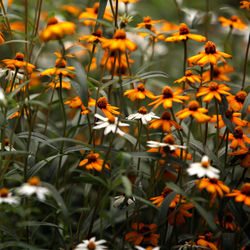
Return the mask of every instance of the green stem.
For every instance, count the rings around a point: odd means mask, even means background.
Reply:
[[[183,75],[185,76],[186,69],[187,55],[187,40],[183,40],[184,50],[184,55],[183,70]],[[183,82],[183,90],[185,90],[185,82]]]
[[[216,138],[216,156],[218,156],[219,146],[219,129],[220,131],[219,124],[219,107],[218,107],[219,105],[217,100],[215,97],[215,107],[216,111],[217,123]]]
[[[248,56],[250,44],[250,34],[249,34],[247,47],[245,56],[244,67],[242,85],[241,89],[242,91],[245,87],[245,82],[247,67]]]

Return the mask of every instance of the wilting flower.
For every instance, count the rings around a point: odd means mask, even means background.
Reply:
[[[176,80],[176,81],[173,82],[176,83],[182,83],[180,82],[194,83],[196,82],[201,83],[201,79],[200,75],[198,75],[192,74],[194,73],[190,70],[188,70],[185,72],[185,76],[181,77],[181,78]]]
[[[147,113],[147,109],[145,107],[141,107],[138,111],[138,113],[129,115],[127,118],[129,120],[141,120],[143,125],[144,123],[145,125],[150,121],[151,121],[152,118],[160,118],[154,114],[156,113],[150,112],[151,113]]]
[[[242,30],[246,28],[247,26],[238,16],[234,15],[229,19],[228,19],[224,17],[219,17],[219,22],[221,22],[222,26],[230,26],[232,28]]]
[[[104,250],[108,248],[102,244],[106,243],[106,240],[98,240],[97,242],[95,237],[93,237],[88,240],[83,240],[82,243],[79,244],[73,249],[78,250]]]
[[[40,40],[44,42],[47,42],[51,40],[58,40],[63,38],[67,35],[73,35],[75,32],[76,26],[74,23],[70,22],[58,22],[57,18],[53,17],[51,17],[48,21],[47,26],[45,29],[41,31],[40,36]]]
[[[151,99],[155,99],[155,97],[153,93],[145,89],[145,88],[144,84],[140,83],[137,87],[136,89],[133,89],[125,91],[124,95],[128,95],[128,97],[131,101],[135,101],[137,98],[137,100],[141,100],[145,99],[146,96]]]
[[[135,43],[126,38],[126,34],[124,30],[118,29],[115,33],[113,39],[106,39],[102,44],[102,48],[107,49],[111,51],[119,51],[125,53],[128,49],[130,52],[136,50],[137,46]]]
[[[118,118],[112,115],[107,118],[108,117],[104,117],[98,114],[95,114],[95,117],[101,120],[95,123],[97,124],[92,128],[94,129],[98,129],[105,128],[104,133],[105,136],[111,132],[113,133],[117,133],[122,136],[126,135],[125,134],[121,129],[120,131],[119,127],[129,126],[129,124],[120,122],[120,120],[118,123]]]
[[[244,91],[239,91],[235,96],[233,95],[228,96],[227,99],[228,102],[230,106],[234,111],[238,111],[242,109],[243,107],[244,102],[247,96],[247,93]]]
[[[78,166],[85,166],[87,170],[95,169],[96,170],[100,172],[102,170],[104,161],[101,159],[99,159],[99,154],[97,153],[90,153],[92,154],[88,154],[87,159],[82,160],[79,164]],[[106,164],[103,166],[108,169],[110,169],[108,165]]]
[[[143,242],[144,243],[148,243],[154,245],[152,246],[157,246],[158,244],[158,240],[160,236],[159,234],[153,233],[157,230],[157,226],[156,224],[152,224],[148,225],[141,223],[132,223],[131,227],[132,227],[135,231],[128,233],[125,236],[125,240],[134,242],[134,245],[139,245]]]
[[[200,178],[202,177],[215,178],[219,178],[219,173],[221,172],[217,169],[211,166],[210,163],[208,156],[204,155],[201,160],[201,162],[199,162],[191,163],[187,171],[189,175],[196,175]]]
[[[35,69],[35,66],[25,61],[24,62],[24,57],[23,53],[18,52],[18,54],[17,52],[14,59],[5,59],[1,61],[8,67],[12,67],[14,65],[17,70],[21,69],[26,70],[27,68],[27,71],[29,74],[32,73],[33,69]]]
[[[199,90],[197,94],[195,95],[198,97],[205,95],[206,95],[203,99],[204,102],[209,102],[214,98],[216,98],[220,103],[221,99],[221,94],[228,95],[232,95],[228,92],[230,89],[230,88],[223,84],[219,84],[215,82],[210,82],[208,86],[206,87],[203,86],[199,88]]]
[[[210,41],[208,41],[205,46],[205,50],[200,52],[199,54],[194,56],[187,59],[189,64],[192,66],[192,65],[196,64],[202,66],[203,66],[208,63],[212,64],[213,65],[217,65],[217,60],[222,60],[225,64],[225,60],[224,57],[227,58],[231,58],[232,56],[223,52],[217,51],[216,52],[216,47],[214,43]]]
[[[20,198],[16,196],[12,196],[12,195],[7,188],[1,188],[0,191],[0,204],[5,203],[12,205],[16,205],[19,204],[20,200]]]
[[[207,38],[201,35],[198,35],[190,33],[188,26],[184,23],[181,23],[179,26],[179,32],[177,33],[172,34],[172,36],[165,39],[166,42],[177,42],[189,39],[195,40],[201,42],[203,42],[207,40]]]
[[[115,198],[115,200],[113,204],[114,207],[117,208],[123,208],[125,205],[125,207],[131,205],[135,203],[135,199],[132,195],[132,197],[128,197],[124,195],[118,195],[120,196],[115,196],[114,200]]]
[[[165,111],[162,115],[160,119],[155,119],[151,121],[150,121],[149,125],[150,124],[149,128],[156,129],[160,127],[161,127],[164,132],[171,133],[171,127],[173,126],[178,129],[182,129],[182,127],[176,122],[172,120],[171,121],[171,116],[169,112],[167,111]]]
[[[173,102],[183,103],[182,99],[183,100],[188,100],[191,98],[188,96],[180,95],[184,92],[180,89],[179,89],[174,92],[172,90],[170,87],[166,86],[162,91],[162,95],[158,96],[156,96],[157,100],[154,101],[147,105],[154,105],[154,109],[155,109],[160,105],[162,104],[165,109],[170,108],[172,108]]]
[[[176,113],[176,117],[177,117],[180,119],[184,119],[187,117],[191,116],[196,119],[198,123],[204,123],[209,121],[210,120],[210,116],[203,114],[208,112],[208,110],[204,108],[200,108],[199,105],[200,104],[196,101],[192,101],[188,104],[188,108],[186,108]]]
[[[234,135],[231,133],[229,133],[228,138],[228,140],[232,140],[232,143],[230,144],[230,148],[235,149],[238,147],[240,147],[242,149],[247,149],[245,142],[249,144],[250,144],[250,138],[243,134],[243,130],[241,126],[237,126],[234,131]]]
[[[245,202],[243,203],[247,206],[250,206],[250,183],[246,183],[242,186],[241,190],[237,190],[233,189],[232,192],[232,193],[227,194],[227,196],[231,196],[231,197],[235,196],[235,201],[238,202]]]
[[[206,189],[207,191],[208,192],[212,194],[212,196],[211,200],[210,205],[215,201],[217,194],[222,198],[224,196],[223,192],[228,193],[229,193],[230,189],[221,181],[216,178],[212,178],[208,179],[209,178],[204,178],[200,180],[195,181],[199,190],[201,190]]]
[[[27,183],[22,184],[22,186],[16,189],[16,192],[21,195],[30,196],[34,194],[36,194],[37,198],[42,201],[46,200],[45,199],[45,196],[50,194],[50,191],[46,188],[41,186],[39,177],[34,176],[29,179]]]
[[[88,43],[102,43],[105,39],[106,38],[102,37],[102,32],[99,28],[95,31],[93,31],[91,35],[87,35],[83,36],[78,39],[79,41],[83,40],[87,40]]]
[[[240,8],[246,8],[249,12],[250,8],[250,2],[248,1],[241,1],[240,4],[241,4]]]
[[[214,243],[212,242],[213,240],[212,233],[206,233],[205,235],[201,235],[197,236],[199,237],[199,240],[197,240],[197,245],[201,246],[206,247],[213,250],[218,250],[218,249]]]
[[[214,65],[213,72],[213,80],[216,81],[230,81],[231,79],[224,74],[229,74],[233,72],[234,71],[234,67],[227,65],[229,64],[224,64],[224,65],[219,67],[215,66]],[[202,74],[202,78],[204,82],[209,81],[210,81],[211,70],[208,70]]]
[[[106,97],[102,97],[98,99],[96,104],[98,108],[102,110],[102,112],[108,117],[113,115],[111,114],[115,114],[119,115],[121,113],[118,111],[116,111],[120,108],[111,105],[109,104],[108,103],[107,99]]]

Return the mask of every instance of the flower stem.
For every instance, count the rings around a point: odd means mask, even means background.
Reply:
[[[218,107],[219,105],[217,100],[215,97],[215,107],[216,111],[217,123],[216,138],[216,156],[218,156],[219,146],[219,129],[220,131],[219,124],[219,107]]]
[[[250,34],[249,34],[247,47],[245,56],[244,67],[242,85],[241,89],[242,91],[245,87],[245,82],[247,67],[248,56],[250,44]]]

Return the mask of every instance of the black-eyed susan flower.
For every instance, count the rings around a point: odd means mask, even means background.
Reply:
[[[200,104],[196,101],[192,101],[188,104],[188,108],[186,108],[176,113],[176,117],[180,119],[184,119],[190,116],[191,116],[196,119],[197,122],[199,123],[203,123],[208,122],[211,118],[210,116],[203,114],[208,112],[208,110],[204,108],[200,108],[199,105]]]
[[[149,125],[150,124],[149,128],[152,129],[156,129],[161,127],[164,132],[171,133],[171,127],[174,127],[178,129],[182,129],[182,127],[176,122],[172,120],[171,121],[171,116],[169,112],[167,111],[165,111],[162,115],[160,119],[155,119],[151,121],[150,121]]]
[[[102,170],[104,161],[98,157],[101,156],[97,153],[91,153],[89,154],[88,154],[87,158],[81,161],[80,162],[78,166],[83,166],[88,170],[92,170],[92,169],[96,170],[100,172]],[[107,163],[103,166],[108,169],[110,169]]]
[[[109,104],[106,97],[102,97],[98,99],[96,103],[97,107],[102,110],[102,111],[105,115],[107,117],[112,116],[112,114],[116,114],[118,115],[121,113],[118,111],[116,111],[120,108],[111,105]]]
[[[139,245],[142,243],[147,243],[157,247],[158,244],[158,240],[160,236],[160,235],[153,232],[157,231],[157,224],[153,224],[147,225],[143,223],[132,223],[131,227],[135,230],[125,235],[125,240],[128,241],[132,241],[134,245]]]
[[[200,83],[201,83],[201,77],[200,75],[192,74],[194,73],[190,70],[188,70],[185,72],[185,76],[181,77],[181,78],[176,80],[176,81],[173,82],[176,83],[180,83],[184,82],[191,83],[193,84],[197,82]]]
[[[238,190],[234,189],[233,188],[232,193],[227,194],[227,196],[231,197],[235,197],[235,201],[238,202],[245,202],[243,203],[247,206],[250,206],[250,183],[246,183],[242,186],[241,190]]]
[[[199,239],[197,241],[197,245],[200,246],[205,247],[212,250],[218,250],[218,249],[215,243],[214,242],[212,233],[207,233],[203,235],[199,235],[198,237]]]
[[[227,100],[230,106],[234,111],[238,111],[242,109],[243,107],[244,102],[247,96],[247,93],[244,91],[240,91],[235,95],[231,95],[227,97]]]
[[[240,8],[246,8],[249,12],[250,8],[250,2],[248,1],[241,1],[240,4],[241,4]]]
[[[163,190],[160,196],[152,197],[150,199],[152,202],[152,204],[156,204],[157,207],[160,207],[162,204],[164,200],[167,196],[168,195],[172,192],[173,192],[173,190],[167,186],[163,189]]]
[[[201,42],[203,42],[207,40],[207,38],[201,35],[194,34],[190,33],[188,26],[184,23],[181,23],[179,26],[179,32],[177,33],[171,34],[173,35],[165,39],[166,42],[177,42],[189,39],[195,40]]]
[[[95,31],[93,31],[91,35],[85,35],[79,38],[78,40],[81,41],[87,40],[88,43],[103,43],[101,42],[105,40],[106,39],[102,36],[102,32],[100,28],[99,28]]]
[[[59,79],[57,78],[55,78],[52,82],[48,84],[48,87],[53,88],[51,89],[56,88],[60,88],[60,87],[62,84],[62,89],[66,89],[69,90],[71,89],[71,85],[69,81],[63,81],[62,79],[62,83],[61,85]]]
[[[222,26],[230,26],[232,28],[242,30],[246,28],[247,26],[243,21],[242,19],[235,15],[234,15],[229,19],[228,19],[224,17],[219,17],[218,19]]]
[[[102,44],[102,48],[107,49],[110,51],[121,51],[119,52],[125,53],[127,50],[131,52],[132,51],[136,50],[137,46],[135,43],[130,40],[126,38],[126,34],[124,30],[118,29],[115,33],[113,39],[106,39]]]
[[[52,17],[48,20],[47,27],[43,30],[41,31],[40,36],[40,40],[44,42],[47,42],[51,40],[57,40],[62,39],[67,35],[73,35],[75,32],[76,26],[74,23],[70,22],[58,22],[57,18],[53,17]]]
[[[151,99],[155,99],[155,97],[153,93],[145,89],[145,87],[143,83],[141,83],[136,87],[138,88],[132,89],[125,91],[124,95],[128,95],[128,97],[131,101],[135,101],[136,99],[138,100],[142,100],[146,98],[144,97],[147,97]]]
[[[205,96],[203,99],[204,102],[209,102],[214,98],[216,98],[220,103],[221,99],[221,94],[226,95],[231,95],[228,91],[231,89],[224,84],[219,84],[216,82],[210,82],[207,87],[205,86],[200,87],[198,92],[196,95],[196,97],[199,97],[205,95]]]
[[[228,139],[228,140],[232,140],[231,145],[230,143],[230,148],[235,149],[238,147],[240,147],[242,149],[247,149],[246,144],[244,143],[246,143],[250,144],[250,138],[248,138],[244,133],[243,135],[243,130],[241,126],[236,126],[234,130],[234,134],[230,133],[229,132]]]
[[[0,204],[4,203],[12,205],[16,205],[19,204],[20,200],[20,198],[16,196],[12,196],[12,192],[11,194],[7,188],[1,188],[0,191]]]
[[[237,228],[236,224],[232,221],[234,221],[234,217],[233,214],[229,213],[226,213],[226,214],[222,220],[221,223],[222,226],[225,230],[232,231],[232,232],[236,230]]]
[[[232,58],[232,56],[226,53],[222,52],[216,50],[216,47],[214,43],[210,41],[208,41],[205,46],[205,50],[200,52],[199,54],[194,56],[187,59],[189,64],[192,66],[196,64],[202,66],[207,65],[205,64],[209,63],[213,65],[217,65],[217,61],[220,60],[222,60],[225,64],[225,59],[223,58]]]
[[[177,89],[174,93],[173,91],[170,87],[166,86],[162,91],[162,95],[158,96],[156,96],[157,99],[149,104],[148,104],[149,106],[154,105],[154,109],[155,109],[160,105],[162,104],[165,109],[170,108],[172,108],[173,104],[173,102],[183,103],[183,100],[188,100],[191,98],[188,96],[182,95],[180,94],[184,93],[181,89]]]

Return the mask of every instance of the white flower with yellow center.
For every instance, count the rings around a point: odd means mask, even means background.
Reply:
[[[210,163],[208,156],[204,155],[201,160],[201,162],[199,162],[191,163],[188,169],[187,170],[188,174],[192,176],[192,175],[196,175],[200,178],[207,176],[209,178],[214,178],[218,179],[220,171],[217,169],[211,166]]]
[[[7,188],[1,188],[0,191],[0,204],[5,203],[12,205],[16,205],[19,204],[20,200],[20,198],[16,196],[12,196],[12,195]]]
[[[106,241],[104,240],[98,240],[97,242],[95,237],[93,237],[89,240],[83,240],[83,242],[77,245],[75,249],[73,250],[105,250],[108,248],[102,244],[106,243]]]
[[[34,194],[36,195],[39,200],[44,201],[46,197],[46,195],[49,195],[50,193],[50,191],[46,188],[41,186],[40,184],[40,180],[38,177],[34,176],[35,177],[31,177],[28,181],[28,183],[26,183],[22,184],[22,186],[16,189],[16,192],[21,195],[30,196]]]
[[[102,115],[96,114],[95,113],[95,117],[99,119],[101,121],[97,121],[95,127],[94,125],[93,129],[98,129],[105,128],[104,133],[104,135],[106,135],[110,133],[110,132],[120,134],[118,135],[124,136],[125,134],[122,130],[118,129],[120,128],[118,127],[129,126],[129,124],[120,122],[117,117],[111,116],[109,118],[101,116]]]

